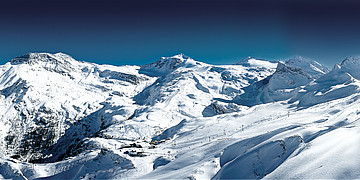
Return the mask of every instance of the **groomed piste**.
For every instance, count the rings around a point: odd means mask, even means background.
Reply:
[[[360,179],[360,58],[350,57],[337,64],[330,70],[315,61],[298,56],[282,61],[270,61],[249,57],[230,65],[212,65],[197,61],[183,54],[179,54],[172,57],[163,57],[153,63],[141,66],[123,66],[101,65],[75,60],[71,56],[61,53],[30,53],[15,58],[0,67],[0,179],[218,179],[356,179]]]

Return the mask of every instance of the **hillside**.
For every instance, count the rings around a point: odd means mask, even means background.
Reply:
[[[360,178],[360,160],[359,101],[360,60],[356,58],[347,58],[339,65],[335,65],[331,71],[315,61],[300,57],[295,57],[285,61],[274,62],[248,57],[233,65],[212,65],[197,61],[183,54],[161,58],[153,63],[140,66],[111,66],[78,61],[63,53],[30,53],[15,58],[0,67],[0,178],[9,179],[115,179],[123,178],[156,179],[223,179],[234,178],[241,179],[282,178],[321,179],[325,178],[338,179]]]

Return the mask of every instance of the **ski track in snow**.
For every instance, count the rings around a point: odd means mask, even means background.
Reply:
[[[154,63],[142,66],[121,66],[99,65],[77,61],[65,54],[33,53],[15,58],[10,62],[0,67],[0,179],[176,179],[279,179],[299,178],[304,179],[360,179],[360,134],[359,75],[360,59],[348,58],[330,71],[314,61],[300,57],[295,57],[284,62],[270,62],[249,57],[234,65],[211,65],[196,61],[182,54],[171,57],[164,57]]]

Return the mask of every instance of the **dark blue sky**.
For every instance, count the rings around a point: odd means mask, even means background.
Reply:
[[[296,0],[292,1],[278,0],[209,0],[163,0],[143,1],[139,0],[127,1],[103,0],[35,0],[31,1],[19,0],[0,2],[0,64],[7,62],[12,58],[28,52],[62,52],[67,53],[79,60],[84,60],[101,64],[111,64],[115,65],[134,64],[140,65],[155,61],[162,56],[170,56],[180,53],[184,53],[197,60],[213,64],[232,64],[247,56],[252,56],[271,60],[287,58],[293,55],[300,55],[314,59],[330,67],[335,63],[339,62],[347,56],[360,54],[360,1],[350,0]]]

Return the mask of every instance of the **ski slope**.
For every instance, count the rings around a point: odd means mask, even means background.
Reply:
[[[0,66],[0,87],[1,91],[0,106],[0,178],[7,179],[188,179],[288,179],[292,178],[311,179],[360,179],[360,132],[359,77],[360,59],[349,57],[330,71],[315,61],[300,57],[295,57],[284,62],[272,62],[248,57],[233,65],[212,65],[196,61],[185,55],[181,54],[170,57],[164,57],[153,63],[141,66],[120,66],[100,65],[77,61],[66,54],[32,53],[12,59],[8,64]]]

